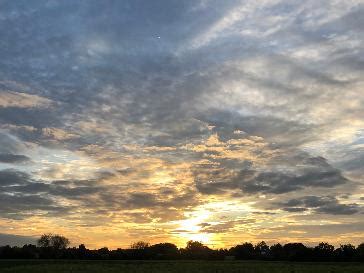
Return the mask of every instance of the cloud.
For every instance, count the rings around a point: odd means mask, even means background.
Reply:
[[[289,212],[300,212],[305,211],[311,209],[317,213],[323,213],[337,215],[351,215],[359,212],[360,207],[357,203],[349,204],[343,204],[338,201],[335,197],[331,196],[306,196],[299,198],[290,200],[286,202],[276,204],[283,209]]]
[[[65,184],[59,183],[46,183],[32,178],[29,174],[13,169],[7,169],[3,170],[0,170],[0,180],[1,196],[0,200],[1,205],[0,214],[2,217],[14,219],[20,219],[35,215],[44,215],[48,216],[63,215],[69,213],[72,206],[66,206],[61,204],[59,198],[76,199],[83,195],[87,195],[96,192],[85,186],[81,185],[77,187],[71,187],[71,181]]]
[[[0,162],[3,163],[22,163],[30,161],[30,158],[24,155],[10,154],[0,154]]]
[[[261,162],[256,157],[242,158],[232,165],[231,160],[224,158],[218,161],[214,159],[219,157],[214,155],[209,158],[210,162],[201,166],[196,165],[194,173],[196,186],[201,193],[208,194],[220,194],[237,190],[241,190],[245,195],[261,193],[276,194],[282,194],[310,188],[333,188],[350,182],[342,175],[341,171],[331,166],[324,157],[312,157],[308,154],[294,150],[278,148],[272,148],[271,153],[262,154],[261,149],[267,151],[266,145],[258,145],[259,148],[254,152],[265,159]],[[252,144],[255,148],[256,142],[245,142],[248,146],[243,146],[246,152]],[[263,169],[260,168],[261,164],[265,166]],[[251,160],[252,164],[248,164],[249,160]],[[228,149],[232,149],[232,144]]]
[[[68,212],[69,212],[69,208],[60,205],[48,198],[37,195],[29,194],[9,194],[5,192],[0,194],[1,198],[0,205],[1,205],[0,212],[0,216],[11,219],[23,219],[27,217],[39,215],[51,216],[52,217],[63,215]]]
[[[27,108],[41,108],[45,107],[46,108],[52,105],[52,101],[46,98],[41,97],[37,95],[33,95],[29,94],[10,91],[1,91],[0,94],[0,107],[4,107]]]
[[[24,152],[25,146],[23,143],[13,136],[11,135],[6,133],[0,132],[0,153],[3,154],[16,154]]]
[[[364,230],[363,222],[359,221],[353,221],[346,223],[314,224],[295,224],[288,227],[274,227],[268,230],[265,230],[261,235],[267,240],[271,240],[277,238],[285,238],[286,241],[301,240],[304,238],[312,244],[316,244],[324,239],[331,238],[331,242],[338,245],[352,234],[352,236],[360,241],[361,235]],[[307,237],[308,233],[310,237]]]
[[[65,130],[57,128],[42,128],[42,133],[44,137],[53,138],[56,140],[61,141],[62,141],[79,137],[75,134],[70,133],[65,131]]]
[[[32,181],[30,175],[20,171],[18,171],[14,169],[6,169],[0,171],[0,184],[1,186],[16,185],[22,185],[27,184],[27,183]]]
[[[19,235],[9,234],[5,234],[1,233],[0,236],[0,240],[3,246],[4,245],[17,246],[21,247],[26,244],[34,244],[36,243],[36,239],[35,237]]]
[[[243,170],[239,172],[233,173],[231,175],[223,170],[218,170],[207,173],[210,182],[198,180],[196,181],[198,190],[204,193],[218,193],[225,189],[240,189],[244,193],[250,194],[263,193],[281,194],[299,190],[308,187],[318,187],[329,188],[346,183],[347,179],[343,177],[339,171],[335,170],[326,171],[316,170],[308,170],[300,175],[288,174],[277,172],[259,172],[252,170]]]
[[[301,189],[305,187],[328,187],[326,188],[334,187],[338,185],[346,183],[347,179],[342,176],[339,170],[331,169],[333,170],[309,170],[305,171],[300,175],[290,175],[279,173],[268,172],[268,173],[263,172],[256,175],[254,173],[252,178],[250,174],[248,174],[247,184],[241,186],[244,191],[253,193],[255,192],[272,193],[276,193],[280,194]],[[242,182],[243,184],[247,173],[243,173],[236,178],[238,181],[242,175]]]
[[[243,229],[249,224],[253,224],[257,221],[254,219],[238,219],[236,220],[224,221],[217,223],[212,224],[208,223],[202,223],[200,224],[201,228],[201,232],[210,233],[223,233],[230,232],[234,230]]]
[[[118,212],[139,209],[144,209],[143,215],[162,220],[178,218],[181,216],[178,210],[190,207],[195,206],[200,202],[196,197],[194,191],[184,190],[168,190],[164,188],[158,189],[153,189],[153,192],[133,191],[122,186],[103,184],[103,180],[113,178],[113,174],[101,173],[93,179],[89,180],[55,180],[46,182],[32,178],[29,174],[12,169],[0,170],[1,203],[2,207],[0,213],[2,217],[19,219],[35,215],[42,215],[48,217],[52,217],[57,214],[60,217],[68,217],[74,213],[71,211],[77,208],[82,211],[91,211],[96,212],[101,210]]]

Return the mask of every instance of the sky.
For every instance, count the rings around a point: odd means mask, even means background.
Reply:
[[[173,0],[73,1],[1,0],[0,8],[0,240],[10,244],[30,242],[44,233],[62,234],[70,239],[73,246],[84,242],[88,248],[110,247],[128,247],[132,242],[143,240],[150,243],[171,242],[183,247],[189,239],[200,241],[213,248],[232,246],[240,242],[303,242],[310,245],[325,241],[337,245],[341,243],[360,244],[364,238],[364,0],[255,1]]]

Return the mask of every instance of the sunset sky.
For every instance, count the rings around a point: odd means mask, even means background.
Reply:
[[[110,247],[128,247],[132,242],[143,240],[151,243],[170,242],[182,247],[189,240],[201,241],[211,247],[229,247],[243,241],[270,243],[300,241],[310,245],[320,242],[360,244],[364,239],[364,0],[254,1],[172,0],[72,1],[20,1],[0,0],[0,243],[21,244],[49,232],[61,234],[69,238],[74,246],[84,242],[88,248]]]

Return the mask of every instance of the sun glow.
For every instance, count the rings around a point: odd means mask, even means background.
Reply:
[[[195,211],[187,215],[188,219],[184,220],[178,221],[178,236],[183,239],[180,241],[190,241],[188,240],[198,241],[207,244],[211,241],[212,237],[213,234],[207,233],[201,231],[202,227],[202,224],[211,216],[211,212],[204,209],[200,209],[202,210]]]
[[[181,234],[183,238],[184,237],[188,241],[193,240],[191,241],[196,241],[209,245],[210,242],[211,244],[212,235],[214,234],[204,233],[199,233],[195,234]]]

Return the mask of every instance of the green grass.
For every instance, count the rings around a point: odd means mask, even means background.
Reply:
[[[203,273],[283,273],[364,273],[364,264],[356,263],[295,263],[283,262],[235,261],[66,261],[60,260],[56,261],[38,260],[31,261],[27,260],[0,260],[0,272],[3,273],[89,273],[115,273],[119,272],[132,273]]]

